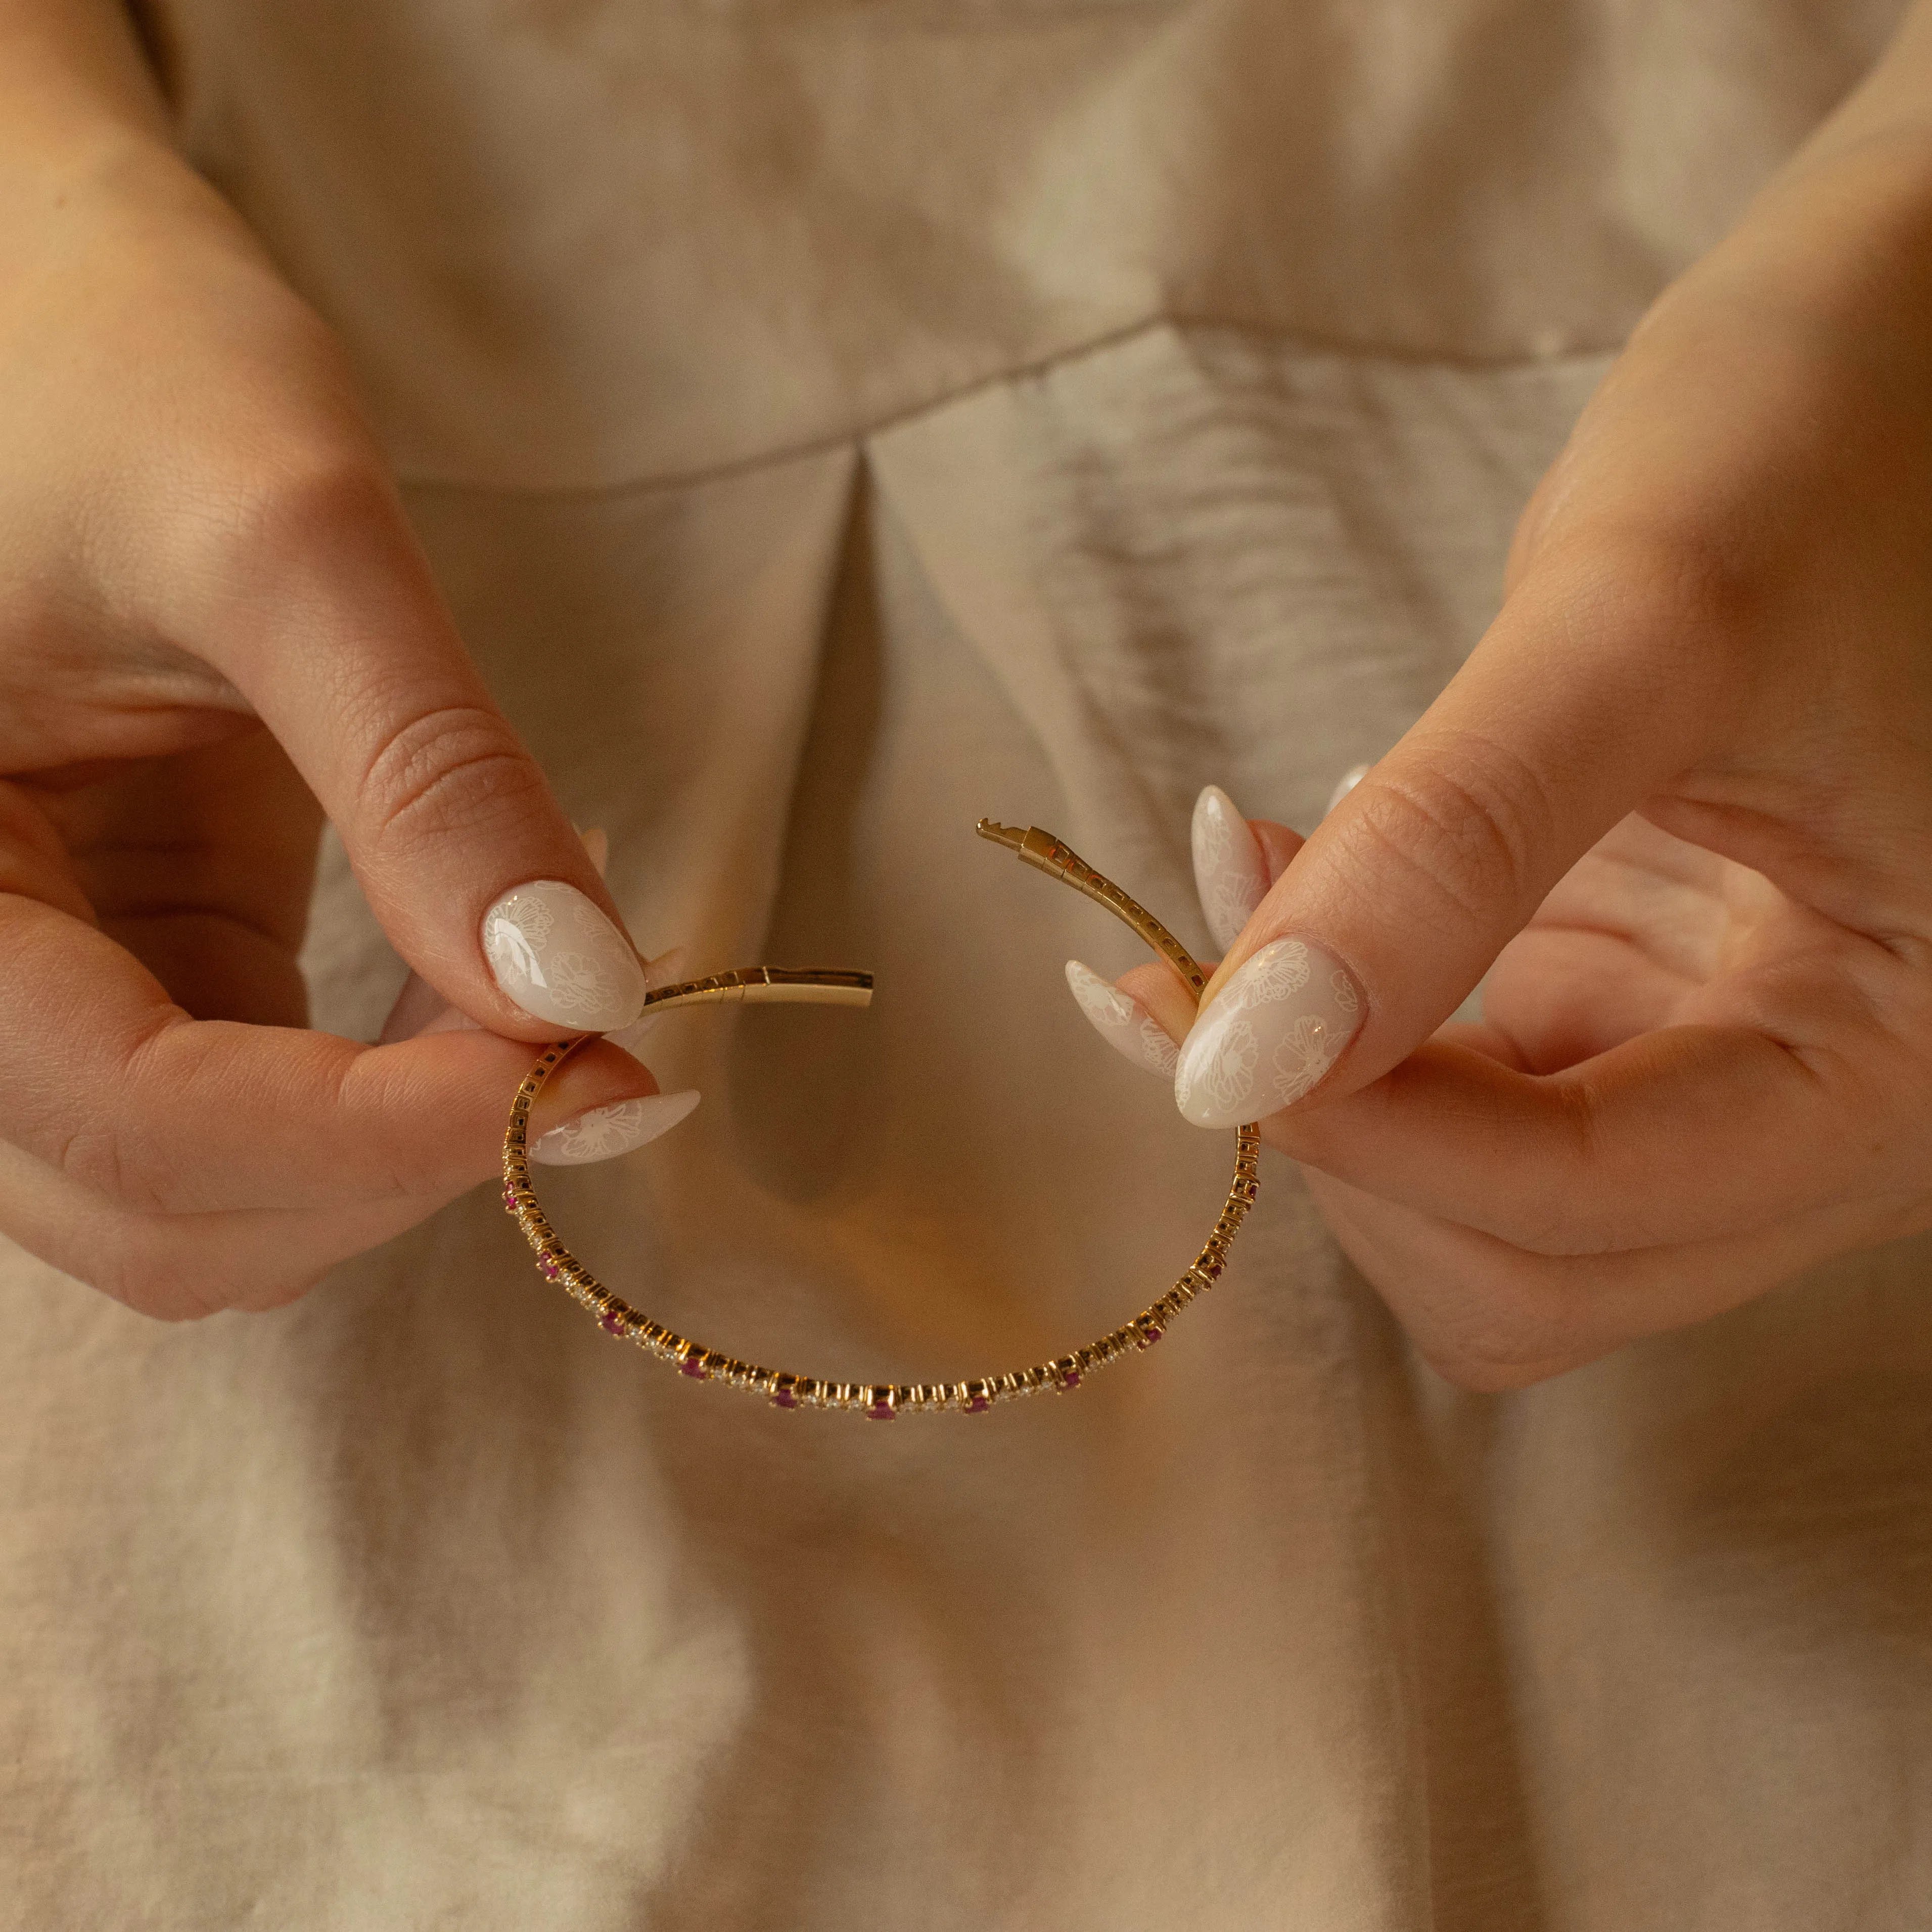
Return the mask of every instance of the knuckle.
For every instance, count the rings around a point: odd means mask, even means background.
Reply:
[[[292,572],[299,595],[302,559],[366,552],[398,519],[394,489],[376,454],[349,437],[318,436],[283,440],[273,450],[236,461],[231,458],[205,465],[196,500],[201,534],[200,560],[220,590],[253,596],[270,585],[286,590]]]
[[[118,1124],[111,1121],[93,1122],[67,1138],[55,1151],[52,1165],[59,1174],[112,1206],[138,1213],[157,1210],[162,1205],[150,1181],[141,1174],[142,1163],[134,1158]]]
[[[171,1010],[158,1024],[131,1036],[119,1049],[116,1085],[124,1103],[117,1111],[97,1112],[52,1150],[52,1163],[58,1172],[112,1207],[135,1216],[166,1215],[174,1208],[182,1172],[168,1128],[182,1111],[176,1077],[169,1076],[170,1102],[161,1106],[158,1133],[147,1101],[156,1043],[184,1021],[187,1016]]]
[[[1752,634],[1765,609],[1768,590],[1762,567],[1713,524],[1680,520],[1650,531],[1633,545],[1622,574],[1628,608],[1619,614],[1625,626],[1665,644],[1679,643],[1688,635],[1707,645]]]
[[[365,770],[358,794],[368,836],[388,844],[470,833],[507,820],[521,820],[542,794],[543,780],[505,718],[484,705],[442,704],[412,712],[377,733],[376,748]]]
[[[372,454],[351,447],[325,442],[290,452],[263,475],[250,507],[265,533],[310,542],[362,532],[378,523],[386,522],[393,511],[394,494],[388,479]]]
[[[134,1310],[158,1319],[172,1322],[198,1320],[218,1312],[226,1304],[216,1271],[183,1252],[173,1230],[166,1222],[131,1215],[125,1218],[122,1230],[109,1245],[93,1277],[93,1285]]]
[[[266,1263],[260,1254],[224,1253],[219,1238],[212,1236],[204,1217],[110,1205],[106,1212],[89,1216],[53,1258],[64,1270],[142,1315],[170,1323],[197,1320],[224,1310],[262,1311],[284,1305],[308,1292],[326,1270],[296,1246]]]
[[[1730,692],[1732,679],[1767,633],[1764,620],[1774,596],[1771,573],[1762,560],[1725,529],[1718,518],[1677,514],[1634,528],[1578,531],[1550,569],[1556,604],[1568,611],[1574,640],[1584,650],[1610,651],[1643,674],[1667,678],[1678,706]]]
[[[1549,848],[1554,808],[1550,786],[1532,764],[1496,739],[1462,731],[1438,743],[1426,764],[1409,763],[1376,784],[1351,820],[1352,836],[1373,844],[1375,865],[1364,875],[1386,878],[1391,865],[1420,886],[1423,906],[1436,906],[1443,933],[1465,931],[1473,920],[1493,918],[1500,898],[1527,918],[1543,895],[1534,855]]]

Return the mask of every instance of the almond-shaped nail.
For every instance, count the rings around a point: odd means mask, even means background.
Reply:
[[[1224,951],[1232,944],[1268,891],[1270,880],[1262,850],[1249,824],[1226,791],[1210,784],[1198,796],[1192,818],[1191,843],[1197,890],[1206,922],[1216,943]]]
[[[1175,1102],[1185,1118],[1204,1128],[1225,1128],[1258,1120],[1301,1100],[1322,1080],[1360,1026],[1364,1005],[1357,983],[1340,960],[1312,941],[1288,937],[1264,946],[1240,966],[1201,1013],[1180,1050],[1175,1080]]]
[[[624,1028],[638,1016],[646,988],[644,973],[628,940],[586,896],[566,882],[542,879],[520,886],[495,901],[483,917],[482,946],[498,986],[532,1018],[574,1030],[603,1033]]]
[[[1324,808],[1324,816],[1332,812],[1366,775],[1370,768],[1367,764],[1359,764],[1352,767],[1343,774],[1331,794]]]
[[[1068,961],[1065,969],[1068,984],[1078,1004],[1103,1039],[1131,1061],[1150,1072],[1172,1080],[1177,1066],[1178,1046],[1142,1004],[1078,961]]]
[[[530,1145],[530,1159],[542,1164],[558,1166],[591,1163],[614,1157],[661,1136],[684,1120],[698,1105],[701,1095],[694,1089],[640,1097],[587,1110],[542,1136]]]

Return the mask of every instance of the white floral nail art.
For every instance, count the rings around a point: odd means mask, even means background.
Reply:
[[[1179,1049],[1149,1012],[1132,998],[1078,961],[1070,961],[1065,968],[1068,984],[1078,1004],[1102,1037],[1127,1058],[1150,1072],[1171,1079],[1177,1064]]]
[[[1204,919],[1217,945],[1224,950],[1232,944],[1267,893],[1270,884],[1265,861],[1251,828],[1227,794],[1216,786],[1205,787],[1197,800],[1192,822],[1191,844],[1197,889]]]
[[[1201,1014],[1180,1050],[1175,1081],[1176,1104],[1186,1118],[1202,1126],[1225,1127],[1262,1118],[1302,1099],[1322,1081],[1352,1037],[1362,1018],[1360,992],[1344,967],[1321,948],[1297,938],[1272,941],[1244,962]]]
[[[608,1159],[645,1144],[677,1126],[698,1105],[701,1095],[694,1089],[682,1092],[640,1097],[590,1110],[544,1134],[530,1144],[530,1158],[544,1165],[586,1164]]]
[[[1255,1007],[1286,998],[1309,983],[1311,970],[1308,949],[1304,943],[1296,940],[1279,941],[1265,948],[1250,962],[1254,970],[1243,976],[1239,998],[1244,1007]]]
[[[637,1017],[646,988],[644,972],[628,941],[586,896],[563,881],[538,880],[505,895],[490,907],[482,921],[482,946],[499,986],[525,1012],[542,1021],[586,1031],[608,1031],[623,1027]]]

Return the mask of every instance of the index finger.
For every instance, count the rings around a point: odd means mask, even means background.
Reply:
[[[1292,1156],[1365,1192],[1544,1254],[1598,1253],[1738,1235],[1836,1201],[1904,1191],[1923,1152],[1911,1140],[1912,1092],[1926,1072],[1899,1043],[1810,1047],[1747,1026],[1677,1026],[1644,1034],[1556,1074],[1528,1075],[1467,1048],[1434,1042],[1357,1093],[1263,1122],[1264,1138]]]
[[[131,955],[74,915],[19,893],[0,893],[0,956],[8,961],[9,998],[0,1006],[0,1054],[11,1070],[5,1137],[38,1160],[125,1209],[161,1215],[274,1209],[294,1212],[395,1198],[435,1204],[476,1184],[494,1167],[512,1099],[532,1059],[530,1046],[478,1030],[437,1033],[388,1046],[370,1046],[319,1031],[190,1018]],[[647,1069],[602,1041],[572,1058],[541,1098],[538,1131],[592,1107],[655,1090]]]

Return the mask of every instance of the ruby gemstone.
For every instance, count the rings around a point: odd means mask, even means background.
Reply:
[[[699,1357],[688,1357],[681,1363],[680,1372],[688,1376],[701,1379],[708,1378],[709,1372]]]
[[[540,1258],[538,1263],[539,1270],[548,1279],[554,1281],[560,1279],[562,1271],[560,1264],[552,1258],[547,1256]]]
[[[988,1412],[992,1405],[987,1397],[976,1396],[970,1399],[964,1406],[963,1413],[975,1414]]]
[[[896,1411],[892,1404],[886,1401],[877,1401],[866,1408],[864,1413],[869,1419],[880,1420],[896,1420]]]
[[[796,1408],[799,1405],[798,1397],[794,1391],[788,1388],[782,1388],[774,1391],[770,1399],[772,1405],[784,1409]]]
[[[623,1334],[626,1328],[623,1318],[613,1311],[604,1311],[599,1317],[600,1326],[606,1331],[614,1335]]]

